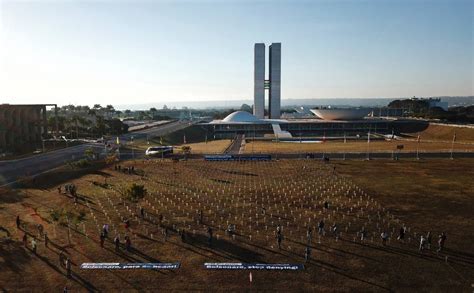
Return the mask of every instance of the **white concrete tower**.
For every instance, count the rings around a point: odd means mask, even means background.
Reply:
[[[264,118],[265,98],[265,43],[256,43],[254,47],[254,102],[253,113],[257,118],[262,119]]]
[[[272,43],[269,48],[269,82],[270,86],[269,97],[269,119],[280,119],[281,95],[281,87],[280,89],[281,81],[281,43]]]

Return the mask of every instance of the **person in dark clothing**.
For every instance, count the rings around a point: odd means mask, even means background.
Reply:
[[[278,249],[281,249],[281,245],[282,239],[283,237],[281,233],[280,233],[278,234],[277,235],[277,239]]]
[[[360,240],[363,241],[365,240],[367,236],[367,232],[364,226],[363,226],[360,232],[359,231],[360,235]]]
[[[182,231],[181,229],[180,238],[181,236],[181,241],[184,243],[186,240],[186,233],[184,228]]]
[[[432,237],[431,232],[428,232],[426,237],[428,249],[430,250],[431,248],[432,241]]]
[[[312,228],[313,227],[309,226],[307,228],[307,242],[310,246],[312,239]]]
[[[145,215],[145,212],[143,207],[140,207],[140,214],[142,219],[144,219]]]
[[[208,245],[211,246],[212,246],[212,243],[213,231],[211,227],[208,227],[207,231],[208,235]]]
[[[310,260],[311,254],[311,248],[308,246],[306,246],[305,251],[305,262],[308,262]]]
[[[131,240],[129,236],[125,236],[125,245],[126,251],[130,252],[129,251],[131,250]]]
[[[164,240],[166,243],[168,236],[169,232],[167,226],[164,231]]]
[[[104,224],[102,228],[102,232],[105,238],[108,238],[108,234],[109,226],[108,224]]]
[[[104,232],[102,231],[100,235],[100,245],[102,249],[104,247],[105,237],[106,239]]]
[[[160,213],[158,218],[159,220],[159,224],[161,227],[163,219],[163,215],[161,214]]]
[[[198,220],[199,224],[202,224],[203,220],[203,214],[202,210],[199,210],[198,215]]]
[[[443,231],[442,234],[439,235],[438,244],[438,252],[441,252],[444,248],[445,242],[447,238],[446,234]]]
[[[325,210],[329,209],[329,203],[330,202],[326,201],[324,203],[324,209],[327,209]]]
[[[324,233],[324,226],[325,224],[323,220],[320,220],[318,224],[318,234],[321,235]]]
[[[118,235],[114,238],[115,250],[115,251],[119,251],[120,241],[119,235]]]
[[[27,247],[27,235],[25,232],[22,239],[24,246],[25,247]]]
[[[405,236],[405,227],[401,227],[399,230],[399,236],[397,238],[398,240],[403,241]]]
[[[20,221],[20,217],[21,216],[17,215],[16,220],[16,224],[17,228],[20,228],[21,220]]]
[[[44,239],[45,247],[48,247],[49,239],[47,233],[44,233]]]

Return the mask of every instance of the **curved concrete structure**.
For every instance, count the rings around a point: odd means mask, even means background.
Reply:
[[[346,109],[311,109],[310,111],[320,118],[324,120],[357,120],[362,119],[370,113],[372,109],[362,108],[350,108]]]
[[[243,111],[237,111],[230,114],[222,120],[222,122],[233,123],[237,123],[248,122],[246,123],[253,122],[260,122],[260,120],[258,118],[251,114],[247,112]]]

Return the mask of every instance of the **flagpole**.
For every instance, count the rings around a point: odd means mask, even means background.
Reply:
[[[367,148],[367,158],[365,159],[370,160],[370,131],[369,129],[368,135],[368,139],[367,143],[368,141]]]
[[[417,139],[416,154],[416,158],[417,160],[421,159],[419,157],[419,145],[420,141],[420,137],[419,133]]]
[[[343,153],[343,160],[345,160],[346,155],[346,151],[344,147],[343,149],[344,150]],[[344,144],[346,144],[346,134],[344,131]]]
[[[454,143],[456,139],[456,133],[454,132],[453,138],[452,142],[450,155],[450,159],[453,160],[453,155]]]

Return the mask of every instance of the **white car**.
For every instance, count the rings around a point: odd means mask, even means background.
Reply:
[[[146,156],[160,156],[168,154],[173,153],[173,146],[157,146],[153,147],[149,147],[145,152]]]

